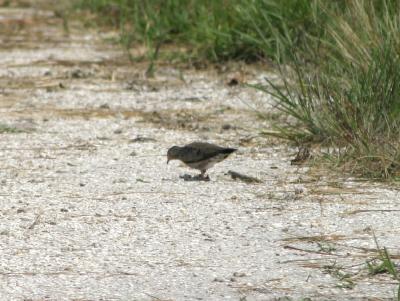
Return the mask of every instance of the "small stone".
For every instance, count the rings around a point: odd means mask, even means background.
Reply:
[[[72,71],[71,70],[70,77],[73,78],[77,79],[86,78],[92,75],[92,73],[87,71],[86,72],[81,70],[82,69],[76,69]]]
[[[79,183],[79,186],[83,187],[87,184],[82,183]]]
[[[362,231],[368,233],[372,231],[372,228],[369,226],[365,227]]]
[[[114,134],[121,134],[122,132],[122,130],[120,129],[118,129],[114,131]]]
[[[224,124],[222,127],[223,130],[228,130],[232,129],[232,126],[229,124]]]
[[[227,84],[229,86],[237,86],[239,84],[239,80],[235,78],[232,78],[232,80],[231,78]]]
[[[124,178],[121,178],[113,180],[113,184],[123,183],[127,183],[128,181],[128,180]]]
[[[99,106],[99,109],[110,109],[110,106],[107,104],[103,104]]]
[[[132,139],[129,141],[130,143],[151,142],[155,142],[156,140],[157,139],[147,137],[137,136],[137,137]]]
[[[25,213],[26,211],[24,209],[20,208],[21,209],[17,209],[17,213],[19,214],[20,213]]]
[[[304,191],[302,188],[295,188],[295,191],[294,191],[296,195],[302,194]]]
[[[244,277],[247,275],[245,273],[241,272],[234,272],[233,275],[235,277]]]
[[[63,212],[68,212],[68,210],[64,208],[61,208],[60,211]]]
[[[77,70],[73,70],[71,73],[71,77],[74,78],[81,78],[82,76],[82,71],[79,69],[75,69]]]
[[[214,282],[224,282],[224,279],[223,279],[219,277],[215,277],[213,281]]]
[[[135,156],[138,154],[134,151],[132,151],[129,156]]]
[[[104,141],[112,140],[108,137],[102,136],[100,136],[95,137],[99,140]]]

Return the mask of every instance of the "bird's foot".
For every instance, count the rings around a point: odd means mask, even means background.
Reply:
[[[210,181],[210,177],[207,175],[198,175],[199,179],[199,181]]]
[[[210,181],[210,179],[208,175],[207,176],[203,175],[199,175],[193,176],[189,174],[185,174],[180,176],[184,181]]]

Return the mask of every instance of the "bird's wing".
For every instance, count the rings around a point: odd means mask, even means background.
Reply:
[[[209,143],[194,142],[183,147],[182,147],[180,156],[181,160],[185,163],[193,163],[209,159],[219,154],[223,148]]]

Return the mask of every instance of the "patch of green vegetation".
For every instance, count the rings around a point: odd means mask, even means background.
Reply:
[[[9,126],[5,124],[0,124],[0,134],[5,133],[19,133],[23,132],[22,130],[12,126]]]
[[[317,242],[318,247],[320,252],[329,253],[333,253],[331,252],[336,251],[336,249],[335,245],[327,242]]]
[[[398,32],[400,28],[400,2],[388,1],[356,0],[348,3],[345,9],[325,9],[326,16],[323,35],[307,37],[306,48],[295,50],[286,61],[286,65],[280,68],[284,88],[272,82],[258,88],[274,96],[278,101],[278,109],[290,117],[285,123],[276,124],[276,130],[270,134],[293,141],[299,145],[320,144],[330,147],[336,151],[330,153],[328,157],[348,171],[365,176],[384,178],[396,176],[400,171],[400,54],[400,36]]]
[[[381,249],[383,250],[379,250],[379,257],[371,261],[366,262],[368,270],[370,275],[373,275],[385,273],[391,274],[393,277],[397,277],[397,272],[395,267],[386,248]]]
[[[6,0],[2,2],[1,5],[3,7],[9,7],[11,3],[11,0]]]
[[[323,267],[324,273],[331,275],[333,277],[337,278],[339,282],[338,281],[337,287],[342,288],[352,289],[355,287],[356,283],[352,279],[354,275],[350,273],[345,272],[343,268],[339,266],[336,265],[336,262],[335,264],[329,265]]]
[[[63,29],[66,35],[69,35],[70,30],[69,29],[69,24],[68,20],[69,18],[68,13],[69,15],[69,10],[67,9],[59,9],[54,11],[55,16],[62,19]]]
[[[322,18],[324,14],[316,14],[314,1],[302,0],[272,0],[266,1],[250,0],[234,0],[224,1],[205,0],[201,1],[193,0],[150,0],[146,1],[128,0],[76,0],[76,7],[82,9],[88,9],[102,16],[100,21],[119,27],[121,34],[121,42],[127,47],[131,47],[135,42],[144,43],[151,49],[173,43],[177,46],[182,44],[192,59],[218,62],[230,59],[238,59],[248,61],[253,61],[265,57],[274,57],[292,51],[286,46],[289,42],[293,47],[300,46],[304,41],[305,35],[309,30],[316,36],[322,30],[316,26],[311,26],[315,17]],[[335,3],[328,6],[336,6],[339,4]]]
[[[290,140],[299,145],[316,144],[328,146],[335,151],[328,154],[329,160],[353,173],[376,178],[397,178],[400,174],[400,30],[400,2],[389,0],[326,1],[322,0],[202,0],[150,0],[146,1],[126,0],[76,0],[79,9],[88,9],[100,15],[103,22],[117,26],[120,31],[121,42],[128,50],[136,43],[147,45],[150,64],[146,74],[153,76],[156,61],[168,44],[173,44],[173,49],[183,49],[181,58],[193,62],[222,62],[226,60],[273,60],[278,67],[282,78],[281,83],[270,82],[258,88],[274,96],[277,102],[277,108],[288,117],[284,119],[275,120],[275,131],[266,133]]]
[[[375,243],[378,251],[378,255],[375,259],[366,262],[368,270],[370,275],[373,275],[385,273],[390,274],[394,280],[398,281],[397,297],[397,301],[400,301],[400,273],[397,268],[392,259],[386,247],[380,248],[376,237],[374,233],[374,237]]]

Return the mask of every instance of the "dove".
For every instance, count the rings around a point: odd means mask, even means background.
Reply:
[[[172,160],[179,160],[188,166],[194,169],[200,170],[201,174],[198,176],[202,179],[210,179],[205,176],[206,171],[212,167],[216,164],[224,160],[231,154],[238,150],[234,148],[228,148],[219,146],[214,144],[202,142],[194,142],[181,147],[179,146],[174,146],[169,149],[167,153],[167,164]]]

